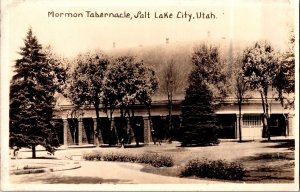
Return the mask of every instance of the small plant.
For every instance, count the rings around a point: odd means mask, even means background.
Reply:
[[[204,159],[196,159],[190,160],[181,172],[181,176],[187,177],[188,176],[192,176],[212,178],[231,180],[241,180],[245,175],[245,170],[242,164],[238,163],[232,162],[231,163],[224,160],[216,160],[216,161],[203,158]]]

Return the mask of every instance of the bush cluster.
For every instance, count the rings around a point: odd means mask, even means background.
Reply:
[[[132,155],[121,153],[107,153],[109,154],[104,154],[103,156],[103,160],[105,161],[109,161],[126,162],[136,162],[137,160],[137,156],[130,154]]]
[[[242,164],[233,162],[228,162],[224,160],[209,160],[205,158],[201,159],[196,159],[190,160],[181,172],[181,176],[193,176],[202,177],[213,178],[229,180],[241,180],[245,175],[245,170]]]
[[[149,164],[155,167],[172,167],[174,164],[173,158],[169,156],[162,155],[156,154],[158,153],[154,154],[144,153],[142,154],[141,154],[137,160],[137,162],[142,163]]]
[[[125,162],[142,163],[149,164],[155,167],[170,167],[174,165],[174,161],[172,157],[170,156],[156,154],[151,154],[145,153],[137,155],[137,154],[117,153],[112,153],[102,154],[99,152],[95,152],[91,153],[88,153],[83,155],[84,160],[94,161],[92,160],[101,161],[110,161]]]
[[[23,167],[24,170],[29,169],[41,169],[46,167],[44,166],[31,165],[27,165]]]
[[[94,152],[90,153],[87,153],[83,154],[83,159],[91,161],[96,160],[100,161],[102,158],[102,153],[100,152]]]
[[[47,171],[44,169],[25,169],[23,170],[18,170],[13,172],[12,174],[17,175],[25,174],[38,173],[43,173]]]

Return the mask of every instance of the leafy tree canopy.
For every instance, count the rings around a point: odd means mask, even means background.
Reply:
[[[153,93],[154,93],[158,86],[158,81],[155,75],[155,71],[150,68],[144,66],[142,61],[135,61],[134,57],[126,56],[122,56],[115,59],[114,63],[110,66],[107,74],[105,80],[105,87],[104,96],[109,102],[109,103],[118,108],[124,109],[128,107],[130,104],[134,104],[136,101],[145,104],[149,105],[151,102],[151,97]]]
[[[278,94],[278,98],[284,108],[294,108],[294,106],[295,96],[291,97],[288,95],[296,93],[295,92],[295,49],[294,51],[295,37],[294,31],[293,28],[290,32],[289,45],[288,50],[281,54],[278,71],[274,80],[273,84]]]
[[[213,95],[214,101],[216,100],[214,99],[224,99],[227,95],[227,88],[225,72],[224,62],[221,60],[219,52],[219,48],[216,46],[210,45],[206,45],[204,43],[194,49],[194,52],[192,56],[192,61],[194,69],[191,71],[197,71],[197,73],[193,73],[190,75],[196,76],[204,82],[208,87],[211,91]]]
[[[106,71],[109,64],[109,60],[107,56],[101,52],[86,52],[88,53],[78,55],[78,57],[71,63],[74,63],[76,67],[71,71],[69,75],[70,77],[68,81],[69,86],[67,90],[67,95],[76,106],[88,105],[92,105],[98,108],[101,102],[101,96],[103,89],[103,82]]]

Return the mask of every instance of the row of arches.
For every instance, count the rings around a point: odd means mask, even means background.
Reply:
[[[152,116],[151,119],[152,126],[148,125],[149,119],[146,120],[143,116],[135,116],[130,119],[130,129],[126,128],[127,120],[119,117],[114,117],[113,121],[115,126],[112,130],[111,128],[109,119],[105,117],[101,117],[99,123],[96,122],[95,118],[82,118],[81,120],[75,119],[56,119],[56,131],[60,144],[69,145],[95,144],[98,142],[101,144],[108,144],[113,145],[121,142],[123,138],[127,144],[139,142],[142,143],[146,143],[150,141],[157,141],[180,140],[181,135],[180,132],[180,126],[181,120],[179,115],[175,115],[171,117],[172,127],[169,127],[169,116]],[[217,117],[218,127],[217,134],[220,139],[238,139],[237,114],[218,114]],[[254,121],[260,119],[255,117],[260,117],[260,114],[252,115],[254,114],[244,114],[242,121],[242,135],[247,139],[258,137],[262,138],[261,133],[261,126],[248,126],[249,123],[258,123]],[[271,117],[270,131],[272,136],[285,136],[289,135],[287,127],[287,122],[283,114],[272,114]],[[96,131],[101,133],[100,137],[95,136]],[[145,140],[149,134],[149,140]],[[98,129],[95,127],[98,123]]]

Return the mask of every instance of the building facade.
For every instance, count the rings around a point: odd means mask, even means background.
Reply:
[[[72,105],[68,104],[64,104],[55,109],[56,122],[57,122],[56,130],[60,143],[66,147],[87,145],[96,146],[107,144],[111,141],[118,144],[119,140],[118,135],[122,134],[124,123],[120,117],[118,111],[114,111],[113,120],[115,129],[111,130],[110,122],[106,114],[101,109],[100,116],[100,122],[96,121],[95,111],[93,107],[82,108],[75,116],[71,114],[72,109]],[[153,102],[151,109],[149,118],[149,111],[142,105],[137,104],[134,108],[134,116],[131,120],[131,128],[129,134],[128,142],[134,143],[136,138],[140,143],[148,144],[159,139],[162,140],[169,138],[176,140],[180,136],[179,129],[181,120],[180,113],[181,100],[175,100],[172,109],[172,117],[171,119],[173,127],[169,129],[168,102],[163,100]],[[262,116],[263,112],[261,103],[259,99],[250,99],[242,104],[241,119],[241,134],[243,140],[259,140],[263,138],[263,133]],[[225,139],[238,140],[239,136],[238,122],[239,118],[238,106],[234,100],[228,99],[216,106],[216,112],[219,128],[217,131],[219,139]],[[293,110],[283,108],[279,102],[270,102],[270,131],[271,137],[283,136],[290,137],[294,137],[294,125],[295,115]],[[95,134],[97,131],[97,123],[101,130],[100,134]]]

